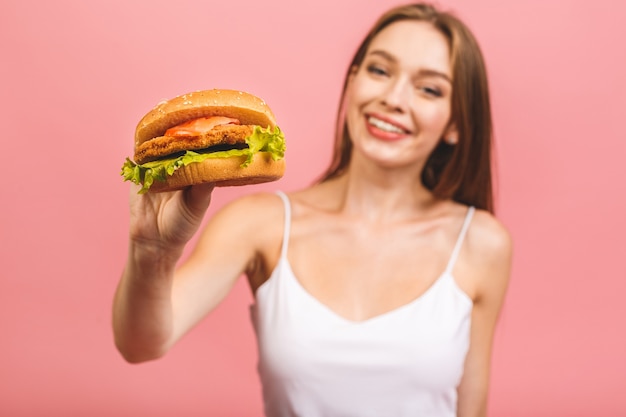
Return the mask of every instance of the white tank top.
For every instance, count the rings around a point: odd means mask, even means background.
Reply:
[[[457,285],[451,273],[475,208],[470,207],[445,271],[425,293],[411,302],[388,312],[364,321],[354,322],[340,316],[316,299],[302,287],[292,271],[287,256],[291,219],[290,203],[286,195],[279,193],[285,204],[285,222],[281,256],[269,279],[258,288],[255,303],[250,307],[259,347],[259,372],[262,384],[265,412],[267,417],[360,417],[403,416],[456,417],[457,387],[462,376],[464,361],[468,349],[472,301]]]

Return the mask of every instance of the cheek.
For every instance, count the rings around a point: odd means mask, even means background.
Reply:
[[[450,119],[450,108],[449,104],[442,104],[441,105],[431,106],[423,106],[421,111],[416,112],[418,119],[418,121],[422,128],[436,134],[440,135],[446,128]]]
[[[350,137],[353,142],[355,137],[360,137],[361,133],[355,130],[358,124],[359,116],[358,108],[354,107],[355,106],[350,106],[350,102],[348,102],[348,107],[346,107],[345,119],[346,125]]]
[[[345,115],[349,131],[352,133],[354,128],[357,124],[362,114],[362,107],[372,100],[366,93],[367,89],[362,88],[364,83],[357,80],[354,80],[346,91],[345,100]]]
[[[352,79],[348,87],[347,96],[350,100],[358,106],[363,105],[374,100],[375,100],[383,94],[385,88],[383,83],[374,80],[361,73],[357,73]]]

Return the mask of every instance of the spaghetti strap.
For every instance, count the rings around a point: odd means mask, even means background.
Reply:
[[[447,266],[446,269],[446,273],[451,273],[459,254],[466,234],[468,229],[475,210],[475,206],[469,206],[465,219],[455,245]]]
[[[286,260],[289,238],[290,234],[291,214],[291,207],[289,199],[285,193],[281,191],[276,191],[276,193],[282,200],[284,204],[284,228],[282,244],[281,253],[281,258]]]

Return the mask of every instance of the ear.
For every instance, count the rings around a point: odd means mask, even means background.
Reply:
[[[457,144],[459,135],[458,136],[458,131],[455,124],[453,123],[452,122],[444,132],[442,139],[445,143],[452,146]]]

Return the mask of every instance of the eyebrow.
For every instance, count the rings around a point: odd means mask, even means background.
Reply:
[[[447,74],[440,71],[435,70],[431,69],[420,69],[418,72],[418,76],[423,77],[436,77],[441,78],[447,81],[452,85],[452,80]],[[394,56],[383,50],[374,50],[369,53],[369,55],[377,55],[383,57],[383,58],[392,62],[397,62],[397,60]]]

